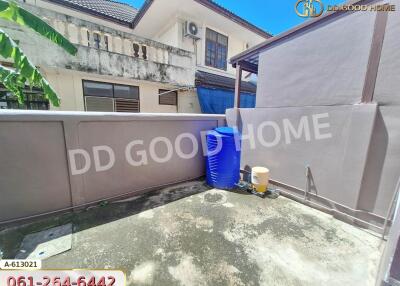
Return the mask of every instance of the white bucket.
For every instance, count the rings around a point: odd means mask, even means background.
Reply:
[[[251,182],[255,188],[257,192],[263,193],[266,192],[268,186],[269,178],[269,169],[268,169],[264,167],[253,167],[251,171]]]

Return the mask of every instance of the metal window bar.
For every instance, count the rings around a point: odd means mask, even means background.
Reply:
[[[22,104],[19,103],[15,96],[10,96],[11,93],[7,90],[4,86],[0,85],[0,109],[16,109],[39,110],[49,110],[49,101],[45,98],[44,98],[42,90],[36,88],[30,89],[29,87],[25,87],[24,93],[25,97],[24,103]]]
[[[132,99],[119,98],[115,98],[95,96],[85,96],[85,111],[102,112],[123,112],[136,113],[140,112],[140,100]]]

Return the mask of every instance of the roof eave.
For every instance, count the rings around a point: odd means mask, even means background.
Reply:
[[[210,0],[193,0],[196,2],[231,20],[232,21],[248,29],[262,37],[266,39],[271,38],[273,35],[261,29],[226,9]],[[150,7],[154,0],[146,0],[142,7],[139,11],[134,20],[132,24],[133,29],[135,28],[146,13]]]
[[[269,33],[252,24],[244,19],[240,17],[226,9],[212,1],[208,0],[193,0],[212,10],[228,18],[233,21],[257,34],[262,37],[267,39],[272,37],[272,34]]]
[[[220,88],[233,91],[235,90],[235,86],[234,84],[235,80],[236,79],[232,78],[203,71],[197,71],[196,74],[195,84],[197,88],[197,86],[201,86],[209,88]],[[256,84],[249,82],[244,82],[241,86],[241,92],[256,93],[256,88],[257,88]],[[207,77],[210,77],[219,79],[218,81],[214,80]],[[230,79],[232,82],[232,84],[229,83]]]

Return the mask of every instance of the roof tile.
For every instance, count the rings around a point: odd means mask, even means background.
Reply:
[[[124,22],[128,24],[132,23],[134,19],[138,12],[137,9],[125,3],[121,3],[116,1],[106,0],[50,0],[51,2],[55,2],[66,6],[80,10],[86,10],[86,12],[90,12],[101,15],[106,17],[115,19],[121,22]]]

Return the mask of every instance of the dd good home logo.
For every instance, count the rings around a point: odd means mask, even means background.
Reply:
[[[311,17],[316,17],[320,16],[323,12],[324,10],[324,6],[321,0],[298,0],[295,5],[295,9],[296,13],[298,16],[306,18]]]

